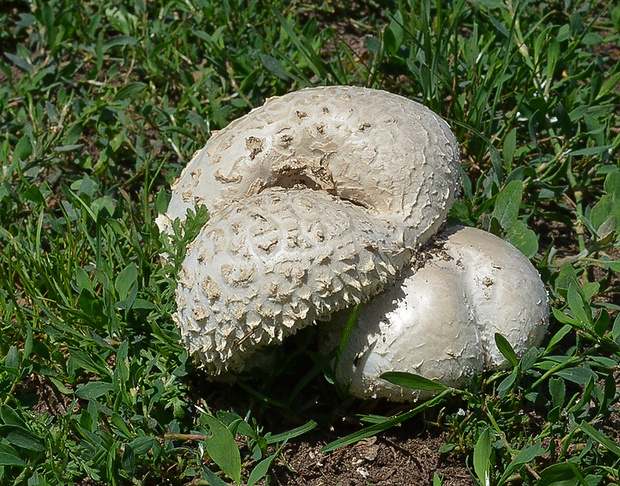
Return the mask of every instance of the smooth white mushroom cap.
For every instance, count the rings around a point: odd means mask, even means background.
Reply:
[[[216,133],[193,158],[174,185],[168,212],[156,219],[161,231],[170,232],[173,219],[185,220],[186,210],[202,203],[210,210],[210,219],[190,247],[182,267],[177,290],[177,313],[173,316],[190,351],[200,357],[213,374],[240,368],[255,349],[280,340],[317,319],[328,319],[334,311],[366,300],[393,282],[398,271],[409,261],[414,251],[439,229],[460,189],[458,143],[445,121],[418,103],[384,91],[343,86],[306,89],[273,99]]]
[[[336,371],[338,382],[344,386],[350,385],[350,393],[361,398],[385,398],[395,401],[406,401],[429,397],[430,393],[402,388],[379,378],[381,374],[390,371],[404,371],[420,375],[452,387],[464,387],[474,373],[506,366],[507,362],[495,345],[495,333],[501,333],[521,357],[529,348],[539,345],[547,328],[549,315],[548,297],[538,272],[524,255],[510,244],[489,233],[471,227],[447,231],[420,259],[422,268],[405,270],[395,285],[360,308],[358,320],[350,335]],[[326,352],[338,345],[347,316],[344,312],[337,320],[323,325],[325,336],[323,347]]]

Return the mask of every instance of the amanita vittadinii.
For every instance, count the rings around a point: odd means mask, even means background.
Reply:
[[[170,232],[173,219],[185,220],[187,210],[204,203],[211,217],[189,248],[178,281],[176,321],[189,350],[200,358],[211,373],[240,370],[255,350],[279,342],[302,327],[330,319],[335,312],[368,300],[390,287],[390,292],[368,304],[378,318],[393,307],[391,293],[408,291],[407,279],[394,286],[404,268],[403,277],[420,267],[420,248],[440,229],[460,188],[458,144],[447,124],[430,110],[408,99],[384,91],[353,87],[325,87],[306,89],[268,100],[265,104],[213,134],[204,148],[197,152],[174,185],[169,210],[156,221],[163,232]],[[520,272],[535,274],[538,296],[521,295],[518,288],[510,296],[498,294],[486,308],[489,317],[463,320],[463,330],[446,338],[454,340],[453,353],[463,357],[457,346],[470,350],[487,337],[479,330],[496,319],[507,319],[506,325],[495,324],[519,352],[539,341],[546,324],[547,298],[539,278],[527,259],[499,240],[516,260],[509,263]],[[456,286],[470,284],[449,282],[455,290],[437,295],[437,283],[430,284],[428,299],[439,298],[437,308],[456,305],[441,300],[469,298],[469,293],[458,294]],[[498,312],[508,300],[526,299],[521,308],[537,307],[540,311],[531,317]],[[427,358],[415,358],[420,343],[399,343],[402,349],[410,348],[412,364]],[[445,253],[451,255],[464,242],[451,241],[458,233],[447,239]],[[501,360],[479,357],[482,364],[471,367],[472,373]],[[367,351],[354,348],[355,342],[374,347],[370,342],[351,340],[351,357]],[[401,360],[389,369],[420,369]],[[484,254],[489,243],[473,241],[471,247]],[[372,393],[352,391],[361,396],[381,395],[374,384]],[[491,265],[495,252],[479,258]],[[457,324],[437,321],[436,329]],[[356,379],[356,373],[344,373],[343,380]],[[514,276],[503,270],[502,277],[514,282]],[[461,319],[464,314],[455,312],[453,317]]]

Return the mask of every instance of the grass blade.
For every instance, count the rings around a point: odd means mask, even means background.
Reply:
[[[451,390],[445,390],[436,397],[420,405],[409,411],[402,414],[373,425],[334,441],[328,444],[321,449],[321,453],[329,452],[354,443],[382,432],[405,421],[430,407],[434,406],[441,402],[445,396],[449,394]]]
[[[448,387],[438,382],[429,379],[422,376],[406,372],[386,372],[381,375],[380,378],[388,381],[396,385],[415,390],[434,391],[440,392],[449,389]]]

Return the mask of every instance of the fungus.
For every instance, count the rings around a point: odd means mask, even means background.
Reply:
[[[328,320],[334,312],[366,300],[393,284],[400,270],[443,223],[460,187],[458,144],[447,123],[424,106],[400,96],[383,91],[354,87],[322,87],[302,90],[274,98],[212,135],[204,148],[196,153],[172,188],[172,196],[167,212],[156,219],[161,231],[170,233],[173,220],[184,220],[187,210],[203,203],[210,212],[210,219],[189,247],[179,277],[176,297],[178,310],[173,317],[190,352],[200,357],[211,373],[239,369],[256,349],[281,340],[317,320]]]
[[[430,248],[418,255],[423,267],[405,269],[395,285],[360,308],[357,320],[344,347],[336,372],[337,380],[344,386],[350,386],[350,394],[363,398],[385,398],[395,401],[408,401],[431,396],[430,392],[405,389],[379,378],[381,374],[390,371],[403,371],[417,374],[452,387],[464,387],[473,374],[506,366],[508,362],[496,347],[494,335],[498,333],[505,337],[519,356],[540,343],[547,327],[549,312],[547,293],[537,271],[526,257],[512,245],[487,232],[472,228],[452,228],[440,235]],[[343,313],[324,326],[322,345],[326,352],[338,345],[348,316]]]
[[[525,256],[493,236],[480,236],[476,230],[460,230],[447,237],[442,252],[419,252],[441,227],[460,188],[458,145],[446,122],[420,104],[385,91],[339,86],[306,89],[274,98],[212,135],[204,148],[197,152],[174,184],[169,209],[156,220],[161,232],[171,233],[173,220],[185,220],[187,210],[204,203],[211,217],[188,248],[181,267],[176,294],[177,310],[173,317],[190,352],[200,358],[211,375],[242,370],[260,348],[280,342],[303,327],[319,321],[328,321],[335,313],[373,298],[347,346],[338,377],[345,382],[353,381],[351,391],[361,397],[388,396],[376,382],[377,373],[394,369],[423,371],[451,367],[440,378],[459,385],[466,374],[501,363],[501,356],[491,349],[488,332],[501,331],[518,349],[538,342],[546,321],[546,294]],[[527,295],[515,317],[507,308],[505,290],[516,282],[545,294]],[[432,324],[434,345],[455,358],[415,356],[417,346]],[[420,328],[397,332],[410,335],[414,342],[400,342],[398,351],[381,351],[379,342],[396,341],[397,326],[409,322]],[[430,308],[428,317],[407,318],[410,306]],[[479,243],[459,242],[464,233]],[[397,392],[396,399],[406,399],[404,391]],[[529,307],[539,310],[537,314],[527,313]],[[439,336],[445,335],[448,341],[440,344]],[[428,292],[417,292],[422,285]]]

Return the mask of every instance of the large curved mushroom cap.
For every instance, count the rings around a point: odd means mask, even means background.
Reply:
[[[184,221],[187,210],[203,203],[212,214],[236,201],[258,194],[271,187],[304,187],[325,192],[363,207],[385,219],[393,219],[403,226],[408,245],[422,243],[432,236],[444,221],[448,211],[461,186],[458,144],[447,123],[426,107],[407,98],[380,90],[345,86],[332,86],[305,89],[269,99],[265,104],[233,122],[224,129],[213,134],[203,149],[196,153],[172,187],[172,196],[167,212],[156,219],[162,231],[170,231],[170,223],[177,218]]]
[[[448,231],[446,239],[441,238],[419,261],[426,260],[420,269],[407,269],[394,286],[361,307],[357,322],[348,339],[337,370],[337,379],[344,386],[350,385],[351,394],[363,398],[386,398],[397,402],[429,397],[429,393],[405,389],[380,379],[380,375],[389,371],[404,371],[420,375],[452,387],[463,387],[474,373],[505,366],[507,362],[495,345],[495,333],[500,333],[508,340],[519,356],[542,341],[548,323],[549,311],[547,294],[537,271],[523,254],[508,243],[489,233],[471,227]],[[338,345],[347,316],[341,315],[338,322],[325,323],[325,352]]]
[[[187,209],[204,203],[210,211],[210,219],[187,252],[177,287],[178,311],[174,317],[191,352],[200,356],[213,373],[240,367],[254,349],[280,340],[317,319],[327,319],[335,311],[369,298],[394,281],[397,272],[407,263],[416,249],[433,235],[442,224],[460,188],[458,145],[447,124],[423,105],[383,91],[351,87],[324,87],[303,90],[273,99],[213,135],[204,148],[196,154],[175,183],[168,211],[156,220],[161,230],[170,233],[173,219],[184,219]]]

